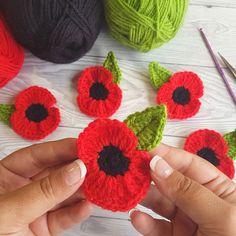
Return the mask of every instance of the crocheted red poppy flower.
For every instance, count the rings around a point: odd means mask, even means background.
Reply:
[[[90,124],[79,137],[77,142],[78,148],[78,156],[85,164],[87,168],[87,174],[83,186],[84,192],[88,200],[106,209],[114,211],[127,211],[133,208],[140,202],[147,192],[149,188],[151,179],[149,172],[149,166],[150,158],[148,153],[143,151],[137,151],[138,140],[135,135],[126,125],[126,124],[116,120],[102,119],[98,119]]]
[[[198,99],[203,96],[203,86],[202,82],[199,77],[195,73],[191,72],[178,72],[173,75],[168,82],[163,84],[160,88],[157,94],[157,104],[166,104],[168,111],[168,117],[171,119],[184,119],[189,118],[195,115],[199,111],[201,103]]]
[[[230,178],[233,179],[235,172],[234,164],[232,160],[228,157],[228,148],[227,144],[222,136],[218,133],[212,130],[208,130],[207,129],[203,130],[199,130],[191,134],[187,139],[184,148],[185,150],[198,155],[199,156],[205,159],[211,163],[224,173],[226,175]]]
[[[58,127],[60,120],[60,114],[57,108],[53,107],[56,102],[55,97],[46,89],[36,86],[32,86],[22,92],[16,97],[15,106],[15,111],[11,117],[11,124],[14,131],[21,136],[27,139],[32,140],[39,140],[44,138],[52,132]]]
[[[114,114],[119,107],[121,103],[122,97],[122,92],[118,85],[113,82],[113,76],[111,72],[103,67],[97,66],[95,67],[91,67],[84,70],[79,79],[78,84],[78,91],[79,95],[77,98],[78,105],[81,111],[87,115],[94,117],[107,118]]]

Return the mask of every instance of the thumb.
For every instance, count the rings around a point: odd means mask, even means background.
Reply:
[[[15,191],[2,196],[0,199],[0,205],[4,206],[4,208],[1,208],[1,214],[3,209],[4,214],[6,220],[11,218],[11,222],[16,222],[19,224],[28,224],[54,207],[59,203],[63,201],[75,193],[81,185],[85,176],[86,172],[86,168],[84,164],[81,160],[77,160],[52,173],[47,177],[38,181],[34,182],[19,189]]]
[[[151,174],[154,182],[163,195],[167,197],[171,201],[182,211],[194,222],[199,225],[202,224],[215,223],[219,215],[225,215],[227,208],[230,212],[230,205],[216,195],[208,189],[202,185],[185,176],[181,173],[175,170],[163,159],[156,155],[152,160],[150,164],[151,170]]]

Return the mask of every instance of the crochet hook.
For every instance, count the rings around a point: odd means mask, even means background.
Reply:
[[[236,106],[236,97],[226,77],[224,72],[221,67],[219,62],[216,57],[207,38],[202,29],[199,29],[200,33],[207,48],[215,64],[217,70],[223,80],[230,95],[231,96],[234,103]]]
[[[224,57],[219,53],[218,53],[224,63],[233,76],[233,77],[236,81],[236,71],[232,65],[224,58],[226,57]]]

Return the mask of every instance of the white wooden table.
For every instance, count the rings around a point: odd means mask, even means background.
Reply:
[[[59,129],[43,141],[55,140],[68,137],[76,137],[91,120],[79,112],[76,103],[77,96],[75,75],[82,71],[86,67],[94,65],[101,65],[108,51],[113,50],[117,57],[123,73],[123,79],[121,83],[124,97],[121,108],[113,117],[122,120],[130,113],[142,110],[148,106],[155,105],[155,98],[156,94],[149,82],[148,65],[150,61],[157,61],[173,71],[192,70],[199,74],[205,85],[205,94],[202,100],[202,106],[199,114],[193,118],[186,121],[176,122],[169,121],[165,129],[164,142],[172,146],[182,147],[185,139],[189,133],[201,128],[213,129],[223,134],[236,129],[236,108],[226,90],[225,86],[217,72],[197,30],[198,27],[203,27],[207,35],[214,46],[215,50],[220,52],[236,66],[236,0],[192,0],[189,9],[184,25],[174,40],[160,48],[145,54],[140,53],[121,45],[112,38],[104,28],[92,50],[82,59],[70,65],[56,65],[42,61],[27,53],[24,68],[17,78],[9,83],[0,93],[0,103],[10,103],[16,94],[30,85],[39,85],[50,89],[58,99],[58,103],[62,113],[62,122]],[[84,236],[106,235],[113,236],[124,235],[131,236],[138,235],[129,222],[127,213],[113,213],[96,209],[92,217],[81,225],[63,234],[65,236],[79,235]],[[7,126],[0,124],[0,158],[4,157],[13,151],[32,144],[19,137]],[[231,79],[230,83],[236,94],[236,82]]]

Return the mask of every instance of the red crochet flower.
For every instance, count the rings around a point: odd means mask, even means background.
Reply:
[[[78,148],[78,156],[85,164],[87,168],[87,174],[83,186],[84,192],[88,200],[106,209],[114,211],[127,211],[133,208],[140,202],[147,192],[149,188],[151,179],[149,172],[149,166],[150,158],[147,152],[136,150],[138,143],[137,138],[133,132],[123,123],[116,120],[102,119],[98,119],[90,124],[79,137],[77,142]]]
[[[232,160],[228,157],[228,147],[223,137],[218,133],[212,130],[208,130],[206,129],[204,130],[199,130],[191,134],[187,139],[184,148],[185,150],[190,152],[196,154],[201,157],[212,163],[214,165],[226,175],[230,178],[233,179],[235,172],[234,164]]]
[[[18,134],[23,137],[30,140],[39,140],[44,138],[55,130],[59,126],[60,120],[60,116],[59,109],[53,107],[56,102],[55,97],[46,89],[36,86],[32,86],[22,92],[16,97],[15,106],[15,111],[11,117],[11,122],[13,130]]]
[[[85,69],[79,79],[78,84],[78,91],[79,95],[77,98],[78,105],[81,111],[86,114],[93,117],[107,118],[114,114],[119,107],[121,103],[122,97],[122,92],[118,85],[113,82],[113,76],[111,72],[103,67],[95,66],[97,67],[92,67]]]
[[[189,118],[195,115],[199,111],[201,103],[200,104],[199,98],[203,96],[203,86],[202,82],[199,77],[195,73],[191,72],[178,72],[173,75],[170,79],[170,81],[162,85],[157,94],[157,104],[166,104],[168,111],[168,115],[170,119],[184,119]]]

